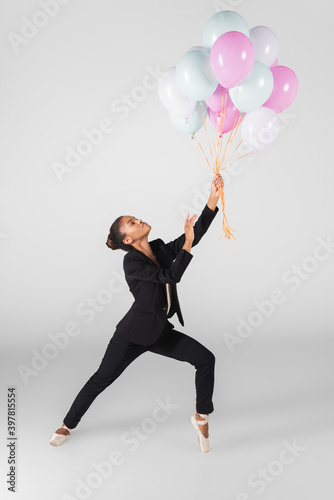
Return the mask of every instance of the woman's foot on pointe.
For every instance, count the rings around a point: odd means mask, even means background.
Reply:
[[[58,446],[63,443],[70,434],[70,430],[72,430],[65,426],[64,421],[62,425],[62,426],[53,433],[50,439],[49,443],[54,446]]]
[[[207,452],[210,450],[209,437],[208,422],[209,418],[209,414],[200,414],[196,413],[191,416],[191,422],[195,429],[197,433],[198,439],[199,444],[202,452]]]
[[[202,421],[207,421],[200,425],[200,430],[201,430],[204,437],[207,438],[209,437],[209,430],[208,419],[209,415],[207,413],[205,416],[201,416],[201,414],[197,413],[196,414],[196,419]]]

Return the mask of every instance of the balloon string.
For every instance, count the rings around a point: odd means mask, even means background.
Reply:
[[[218,121],[216,121],[216,128],[215,126],[216,132],[216,138],[214,141],[214,137],[213,140],[215,152],[215,160],[213,166],[214,172],[217,172],[216,165],[217,167],[217,160],[219,144],[218,139]],[[215,145],[215,140],[216,140],[216,144]]]
[[[211,170],[211,166],[206,156],[203,148],[197,138],[194,132],[191,124],[188,118],[186,120],[189,124],[192,129],[192,133],[191,137],[192,139],[195,138],[201,149],[208,164]]]
[[[211,171],[211,166],[209,161],[206,155],[205,154],[204,150],[202,146],[198,140],[195,134],[193,134],[193,138],[195,138],[200,147],[200,148],[202,151],[210,169]]]
[[[217,174],[219,172],[221,165],[220,158],[223,140],[223,127],[226,114],[227,94],[227,89],[224,89],[222,93],[222,99],[221,106],[220,119],[219,121],[217,116],[216,130],[216,134],[217,144],[215,162],[214,166],[214,170]],[[225,209],[225,197],[223,188],[219,186],[219,191],[222,204],[222,210],[223,216],[222,229],[224,232],[226,238],[229,239],[232,237],[235,238],[231,231],[234,231],[229,225],[227,221]]]
[[[214,141],[214,137],[213,140],[213,145],[215,153],[215,158],[217,154],[216,146]]]
[[[219,160],[221,152],[223,140],[223,129],[224,121],[226,114],[227,92],[225,88],[222,93],[222,98],[220,116],[220,121],[217,115],[216,126],[216,145],[213,139],[215,151],[215,160],[213,166],[214,172],[218,173],[220,169],[220,162]],[[223,188],[220,187],[219,189],[222,206],[223,219],[222,228],[224,232],[226,238],[229,239],[232,237],[235,239],[231,232],[233,229],[230,228],[227,221],[225,210],[225,198]]]
[[[202,110],[202,114],[203,118],[204,126],[209,145],[211,157],[213,160],[213,156],[210,142],[207,129],[205,119],[204,113],[203,106],[201,106]]]
[[[215,147],[215,153],[216,153],[215,157],[215,161],[213,166],[214,170],[214,172],[218,173],[218,160],[220,147],[221,133],[221,122],[219,125],[218,115],[222,116],[223,112],[224,92],[222,92],[222,96],[221,109],[220,113],[217,114],[216,124],[215,129],[216,127],[216,139],[217,147]]]
[[[220,159],[223,141],[223,127],[226,114],[227,92],[226,88],[222,93],[220,124],[217,115],[216,126],[216,144],[213,137],[213,145],[215,153],[215,158],[213,159],[212,149],[205,121],[204,111],[202,106],[202,112],[203,120],[212,160],[212,166],[211,166],[209,161],[201,144],[193,131],[192,138],[195,138],[203,154],[213,176],[214,178],[214,173],[218,173],[220,170],[224,170],[225,168],[221,168],[228,150],[227,146],[232,142],[240,122],[240,116],[236,128],[234,129],[236,118],[235,118],[231,132],[223,153],[223,158]],[[222,206],[222,212],[223,216],[222,229],[227,239],[231,238],[236,239],[232,233],[235,230],[230,227],[227,221],[225,210],[225,197],[223,188],[220,185],[219,190]],[[191,127],[190,121],[187,118],[187,120]],[[239,147],[240,143],[236,149]],[[212,167],[214,172],[212,172]]]
[[[216,154],[214,167],[216,168],[217,164],[217,151],[219,150],[219,146],[218,129],[221,127],[219,126],[218,125],[218,117],[217,115],[216,126],[216,136],[217,148],[215,148]],[[222,98],[221,107],[220,116],[222,116],[223,110],[224,92],[222,92]],[[220,135],[219,136],[220,138]]]
[[[240,113],[236,127],[235,126],[235,122],[236,118],[234,121],[232,130],[231,130],[229,138],[227,144],[226,144],[222,160],[221,159],[221,164],[223,163],[225,159],[228,152],[230,146],[234,138],[240,124],[242,116],[242,113]]]
[[[224,88],[224,90],[222,93],[222,101],[220,111],[219,138],[217,148],[218,153],[216,156],[215,169],[217,173],[221,170],[222,163],[220,159],[221,152],[223,141],[224,132],[223,132],[225,116],[226,116],[227,93],[227,89]],[[222,203],[222,207],[223,219],[222,228],[225,234],[225,238],[230,239],[231,237],[236,240],[231,231],[235,231],[228,224],[225,211],[225,196],[223,188],[219,187],[220,198]],[[217,134],[218,132],[218,126],[217,128]],[[218,238],[221,239],[221,236]]]
[[[238,123],[234,132],[233,135],[231,142],[232,142],[235,136],[239,126],[240,125],[243,113],[240,113],[240,114],[239,118]]]
[[[219,172],[221,164],[219,160],[221,153],[222,144],[223,140],[223,129],[224,121],[226,113],[227,93],[227,89],[223,89],[225,90],[222,93],[222,99],[221,114],[220,127],[219,125],[220,130],[219,139],[220,140],[219,147],[219,152],[217,157],[216,168],[216,172]],[[225,101],[224,98],[224,93],[225,95]]]
[[[230,162],[228,166],[229,166],[235,162],[237,160],[246,156],[250,154],[257,154],[254,152],[249,152],[245,154],[236,158],[231,162]]]
[[[231,138],[233,134],[233,132],[235,125],[237,117],[237,115],[234,120],[233,125],[228,138],[227,142],[225,146],[224,152],[220,162],[220,164],[221,166],[225,158],[228,151],[230,142],[231,142]]]
[[[222,227],[223,230],[226,238],[229,239],[230,239],[232,236],[234,240],[236,239],[232,233],[231,231],[236,231],[228,225],[227,219],[225,213],[225,200],[223,188],[220,185],[219,189],[222,205],[223,220]],[[222,236],[221,235],[219,239],[221,239]]]

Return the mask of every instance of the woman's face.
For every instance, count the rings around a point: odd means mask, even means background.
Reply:
[[[143,238],[147,237],[147,236],[151,229],[151,226],[142,220],[129,215],[130,216],[123,216],[121,222],[121,231],[126,234],[126,238],[122,239],[125,244],[131,244]]]

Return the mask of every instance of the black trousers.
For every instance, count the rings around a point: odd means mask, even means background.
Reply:
[[[134,343],[119,334],[116,330],[107,347],[106,351],[99,367],[86,383],[77,395],[63,421],[66,426],[71,429],[75,428],[96,397],[119,377],[128,365],[144,352],[149,351],[192,364],[195,368],[196,412],[207,414],[212,413],[214,409],[212,399],[214,384],[214,375],[215,357],[211,351],[195,339],[174,329],[173,325],[166,320],[166,324],[162,333],[158,340],[152,344],[145,346]]]

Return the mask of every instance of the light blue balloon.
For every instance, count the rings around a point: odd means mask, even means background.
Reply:
[[[177,84],[183,93],[190,99],[198,101],[204,100],[213,94],[218,85],[218,82],[213,74],[210,62],[210,52],[203,48],[191,50],[185,53],[176,64],[175,76]]]
[[[272,92],[274,84],[274,79],[270,68],[263,63],[255,60],[253,67],[249,75],[238,85],[229,89],[228,91],[231,99],[235,107],[241,112],[250,112],[262,106],[269,98]]]
[[[177,129],[181,131],[192,135],[196,133],[204,125],[203,116],[203,112],[205,121],[207,117],[207,106],[205,102],[198,102],[192,115],[186,119],[180,118],[173,114],[169,113],[170,120]]]
[[[233,11],[223,10],[216,13],[210,17],[206,24],[204,28],[203,35],[203,41],[206,48],[210,50],[215,41],[223,34],[230,31],[236,31],[240,32],[249,37],[249,30],[248,26],[246,22],[241,15]]]

